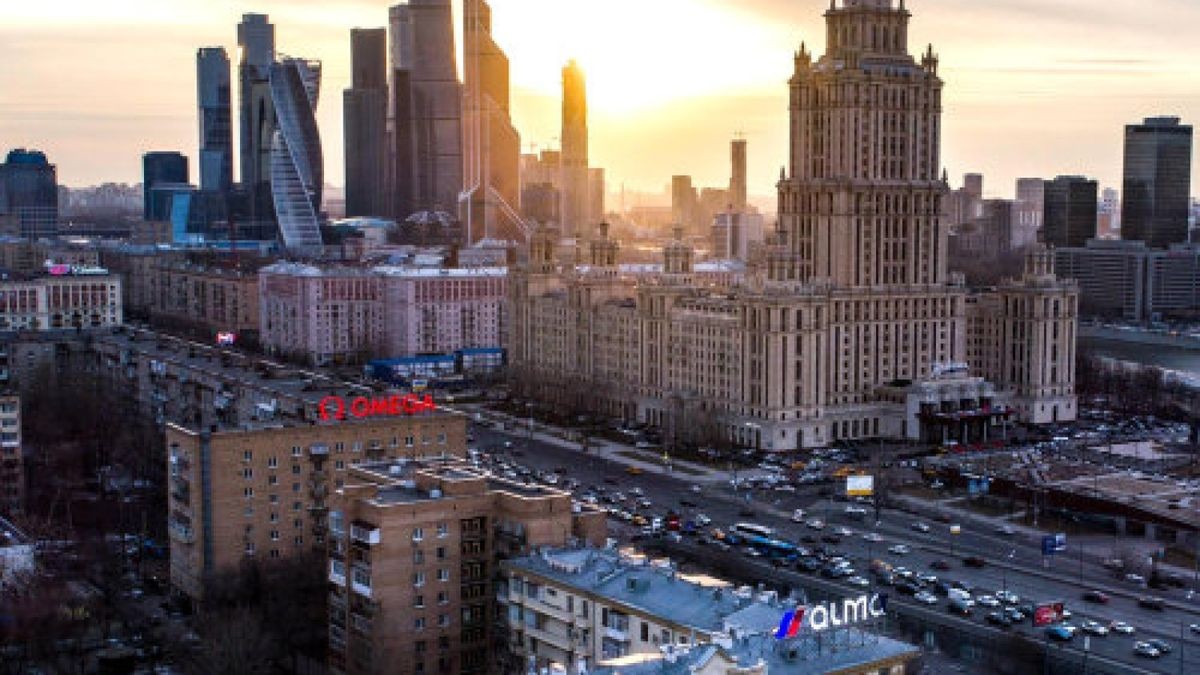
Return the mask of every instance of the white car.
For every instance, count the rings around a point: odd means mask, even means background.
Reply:
[[[911,525],[911,529],[918,532],[927,533],[930,531],[930,527],[926,524],[922,522],[916,522]]]
[[[922,590],[914,595],[914,600],[923,604],[929,605],[933,605],[937,604],[938,600],[937,596],[928,591]]]
[[[991,608],[1000,607],[1001,602],[993,596],[987,595],[981,595],[976,598],[976,602],[983,607]]]
[[[1119,621],[1114,621],[1109,625],[1109,629],[1113,632],[1125,635],[1131,635],[1135,632],[1135,628],[1131,625],[1125,622]]]
[[[1109,628],[1095,621],[1089,620],[1083,622],[1081,625],[1081,629],[1086,633],[1099,636],[1107,636],[1109,632]]]
[[[846,527],[842,526],[835,529],[834,533],[842,537],[850,537],[853,535],[853,531]]]
[[[873,532],[867,532],[862,535],[862,538],[866,541],[876,543],[883,542],[883,537],[877,533]]]
[[[1015,530],[1012,526],[1008,525],[1003,525],[996,528],[995,533],[1006,536],[1011,536],[1015,534]]]
[[[868,580],[860,576],[854,576],[848,579],[847,578],[847,583],[864,588],[868,587],[871,584]]]
[[[702,527],[710,525],[712,523],[712,519],[702,513],[695,517],[696,522]]]
[[[697,494],[702,493],[703,489],[700,485],[694,485],[690,488],[692,492]]]
[[[814,530],[824,530],[825,524],[822,520],[818,519],[813,519],[806,522],[807,527]]]
[[[910,553],[911,549],[907,545],[901,544],[897,544],[888,548],[889,552],[896,555],[904,555]]]
[[[998,600],[1006,604],[1015,605],[1019,603],[1020,599],[1018,595],[1010,591],[1003,590],[995,593],[994,597]]]

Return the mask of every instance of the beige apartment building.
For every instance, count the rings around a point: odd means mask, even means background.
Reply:
[[[494,645],[503,627],[497,620],[495,581],[500,558],[527,553],[536,547],[578,544],[603,545],[607,532],[604,512],[574,505],[568,492],[499,479],[464,462],[435,460],[393,461],[352,466],[343,486],[331,496],[329,561],[330,597],[330,671],[357,674],[517,673],[496,660]]]
[[[39,276],[27,279],[0,282],[0,330],[15,331],[37,331],[70,329],[91,330],[122,325],[124,321],[120,279],[99,268],[78,268],[67,274]]]
[[[463,457],[466,450],[466,420],[460,415],[441,412],[336,420],[251,422],[194,429],[170,422],[165,429],[168,450],[170,561],[172,587],[195,601],[202,601],[208,579],[233,570],[245,559],[273,560],[303,551],[325,552],[330,494],[342,487],[354,466],[382,460]]]
[[[779,224],[743,281],[732,288],[714,288],[697,279],[689,248],[678,240],[665,248],[662,273],[650,277],[630,275],[617,264],[618,247],[602,227],[584,253],[584,265],[559,266],[554,256],[555,236],[544,230],[532,238],[528,263],[510,276],[509,358],[516,379],[547,399],[562,398],[564,389],[583,389],[596,410],[654,424],[668,433],[712,426],[742,444],[773,451],[822,446],[843,439],[972,435],[974,441],[981,429],[947,429],[934,417],[908,419],[893,392],[962,368],[993,379],[995,398],[954,400],[952,387],[926,387],[921,392],[942,392],[926,402],[938,415],[981,414],[985,428],[1012,418],[1033,422],[1075,419],[1073,331],[1077,291],[1045,269],[993,291],[975,294],[947,270],[946,182],[940,159],[942,83],[932,48],[916,59],[907,52],[908,11],[890,2],[839,2],[826,13],[828,53],[818,58],[802,47],[795,55],[790,91],[791,158],[779,181]],[[969,321],[968,306],[986,306],[992,297],[1007,298],[1008,331],[985,329],[989,320]],[[1012,350],[1031,356],[991,369],[986,362]]]
[[[150,301],[150,317],[156,324],[209,333],[213,338],[217,333],[226,332],[248,337],[258,334],[259,328],[259,308],[258,275],[254,270],[234,269],[196,265],[178,261],[164,261],[150,269],[149,289]]]

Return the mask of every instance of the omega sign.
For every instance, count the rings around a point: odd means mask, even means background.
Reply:
[[[384,416],[412,415],[424,412],[436,411],[436,406],[431,395],[420,397],[415,394],[407,394],[378,398],[357,397],[349,400],[341,397],[332,396],[322,399],[319,405],[319,416],[322,421],[327,421],[332,419],[343,420],[349,417],[361,419]]]
[[[887,595],[881,594],[844,599],[840,602],[818,604],[812,607],[800,606],[793,611],[786,612],[782,618],[775,634],[777,640],[796,638],[804,624],[814,632],[850,625],[886,615]]]

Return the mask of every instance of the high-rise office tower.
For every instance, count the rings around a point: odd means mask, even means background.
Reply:
[[[1013,209],[1013,223],[1014,247],[1019,248],[1035,243],[1042,224],[1044,209],[1044,180],[1040,178],[1018,178],[1016,182],[1016,198]]]
[[[591,166],[588,170],[589,189],[588,194],[588,204],[589,208],[588,215],[589,222],[599,223],[605,220],[605,194],[606,188],[605,169]]]
[[[388,102],[387,83],[387,29],[355,29],[351,30],[352,84],[343,94],[346,216],[379,216],[387,214],[386,159],[386,131]]]
[[[585,75],[576,61],[572,60],[563,68],[562,75],[563,92],[561,137],[562,149],[562,233],[564,237],[588,237],[592,225],[587,222],[588,208],[588,135],[586,85]]]
[[[270,69],[275,60],[275,30],[265,14],[245,14],[238,28],[238,43],[241,54],[239,69],[240,141],[241,183],[249,201],[248,212],[250,219],[255,222],[270,221],[273,216],[273,202],[270,191],[271,175],[271,147],[276,125],[270,81]]]
[[[1081,176],[1058,176],[1052,181],[1046,181],[1044,191],[1044,210],[1042,234],[1042,242],[1052,247],[1084,247],[1088,240],[1096,238],[1097,234],[1098,183]]]
[[[169,219],[171,206],[169,193],[159,192],[157,200],[155,189],[163,185],[186,186],[189,181],[189,169],[187,157],[180,153],[173,152],[148,152],[143,155],[143,186],[144,202],[143,219],[149,221],[165,221]]]
[[[49,163],[44,153],[36,150],[14,149],[8,153],[5,163],[0,164],[0,221],[11,219],[11,230],[20,236],[31,239],[56,236],[58,232],[58,190],[55,165]]]
[[[1119,191],[1113,188],[1104,188],[1101,192],[1098,214],[1097,234],[1100,239],[1120,239],[1121,234],[1120,229],[1121,204]]]
[[[674,224],[683,227],[686,232],[691,230],[695,225],[699,198],[690,176],[684,175],[677,175],[672,177],[671,188],[672,220]]]
[[[270,182],[276,216],[284,245],[290,252],[300,255],[317,255],[322,249],[320,222],[323,182],[323,156],[315,114],[318,101],[322,65],[317,61],[289,58],[271,65],[269,78],[278,127],[272,137]]]
[[[389,9],[389,25],[392,43],[392,94],[390,122],[395,216],[402,220],[416,210],[433,210],[456,214],[463,184],[462,127],[462,88],[458,80],[451,0],[410,0]]]
[[[732,141],[731,148],[731,177],[729,189],[730,205],[734,212],[745,212],[747,208],[747,143],[745,139],[737,138]]]
[[[199,161],[200,189],[204,191],[226,192],[231,189],[233,181],[233,152],[232,141],[230,60],[222,47],[200,48],[197,53],[197,95],[199,110]]]
[[[1182,125],[1177,117],[1146,118],[1143,124],[1125,126],[1123,202],[1121,221],[1121,239],[1144,241],[1150,248],[1163,248],[1188,241],[1193,128],[1189,125]]]
[[[468,240],[476,240],[486,237],[524,241],[528,236],[519,213],[520,197],[520,136],[511,121],[509,110],[509,64],[507,56],[492,38],[491,8],[485,0],[464,0],[464,93],[464,202],[461,209]]]

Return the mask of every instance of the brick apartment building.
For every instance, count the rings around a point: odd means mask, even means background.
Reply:
[[[600,545],[606,537],[604,512],[573,507],[570,493],[498,479],[464,462],[388,462],[351,467],[344,486],[331,497],[329,562],[330,664],[332,673],[500,673],[496,649],[501,643],[494,585],[500,558],[570,541]]]

